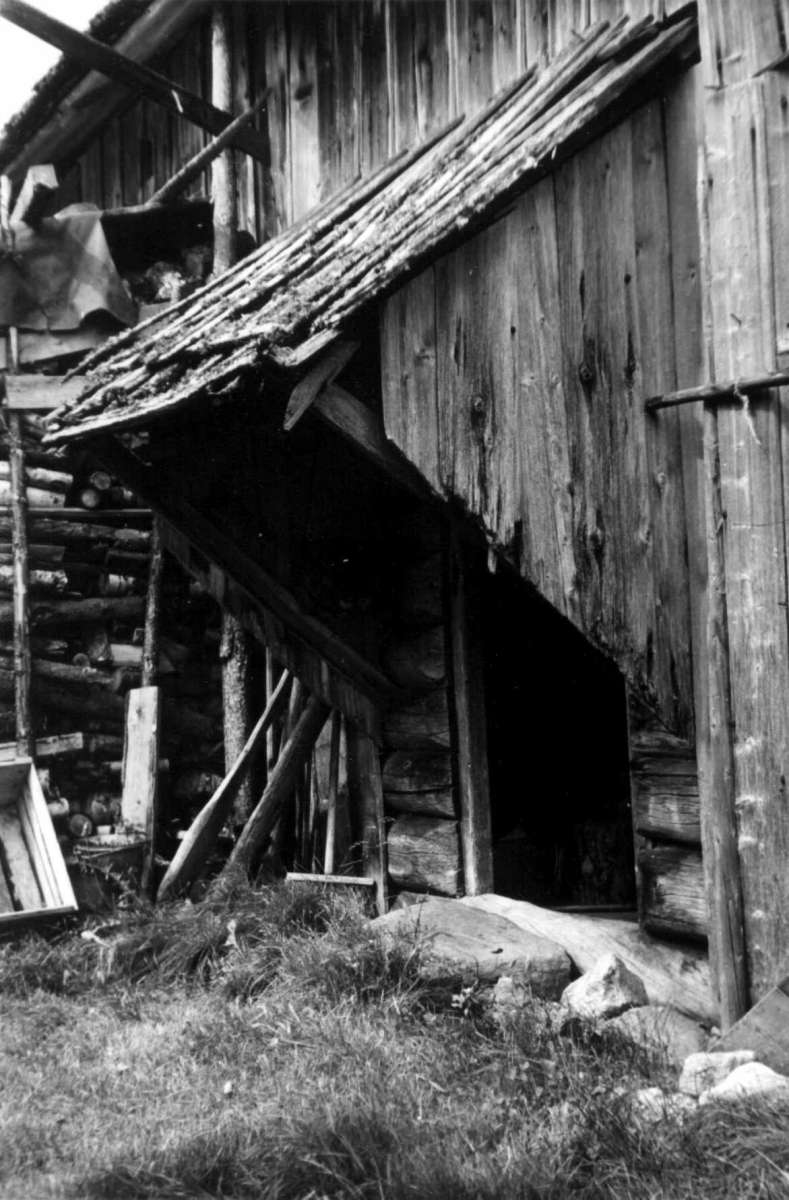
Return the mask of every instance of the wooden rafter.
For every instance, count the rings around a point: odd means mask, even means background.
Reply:
[[[116,50],[36,9],[22,0],[0,0],[0,15],[16,25],[82,63],[87,67],[100,72],[115,82],[122,84],[215,135],[220,133],[232,122],[232,117],[198,96],[149,68],[127,57]],[[261,161],[265,161],[268,151],[267,142],[253,129],[244,124],[234,134],[233,145]]]

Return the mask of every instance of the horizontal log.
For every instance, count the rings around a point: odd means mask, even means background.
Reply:
[[[720,403],[729,400],[743,401],[749,395],[774,388],[781,388],[789,385],[789,371],[775,371],[751,377],[717,383],[711,383],[651,397],[645,401],[644,407],[647,412],[654,412],[664,408],[675,407],[691,403]]]
[[[642,899],[644,927],[651,932],[675,936],[696,938],[707,937],[708,917],[703,878],[701,851],[682,846],[648,844],[639,851],[638,860],[642,882]]]
[[[149,529],[124,528],[111,525],[93,524],[86,521],[75,521],[67,519],[66,514],[74,510],[63,509],[58,516],[42,516],[36,511],[29,513],[28,528],[30,540],[63,545],[89,544],[108,549],[112,547],[142,552],[146,550],[151,542]],[[11,517],[0,512],[0,538],[11,537]],[[78,510],[81,517],[87,515]]]
[[[38,569],[29,571],[28,586],[31,593],[61,594],[68,589],[68,578],[64,570]],[[12,594],[14,589],[14,566],[0,565],[0,594]]]
[[[388,869],[391,880],[399,887],[451,896],[457,895],[460,889],[461,873],[460,844],[457,822],[422,816],[404,816],[397,819],[390,828],[387,841]]]
[[[29,486],[66,493],[73,483],[73,475],[64,471],[45,467],[36,467],[25,465],[25,482]],[[0,480],[10,480],[10,462],[0,457]]]
[[[51,680],[70,686],[83,687],[97,687],[105,690],[120,691],[116,676],[89,666],[77,666],[67,663],[34,658],[32,662],[32,672],[34,677]],[[0,669],[13,674],[13,657],[0,653]]]
[[[695,780],[688,781],[686,786],[669,786],[673,780],[664,778],[634,779],[635,825],[637,831],[655,838],[665,838],[669,840],[701,846],[700,814],[700,804],[698,788]]]
[[[408,704],[391,709],[384,715],[383,730],[384,742],[387,748],[399,750],[416,750],[449,748],[451,741],[447,693],[445,688],[439,688]]]
[[[51,508],[56,509],[65,505],[65,493],[28,485],[25,490],[29,509]],[[0,478],[0,506],[10,507],[12,499],[10,479],[6,478]]]
[[[75,733],[61,734],[37,739],[35,743],[35,756],[36,760],[50,759],[73,755],[82,752],[85,746],[85,735],[79,731]],[[18,756],[16,742],[0,743],[0,763],[10,761]]]
[[[139,619],[144,612],[144,597],[132,596],[116,598],[94,597],[76,600],[68,599],[41,601],[33,600],[31,607],[31,626],[37,629],[77,624],[95,621],[115,621],[130,623]],[[9,602],[0,600],[0,629],[10,629],[13,623],[13,605]]]
[[[444,629],[443,625],[438,625],[414,637],[397,641],[389,646],[384,656],[385,669],[396,683],[407,688],[421,688],[435,686],[445,681],[447,668]]]
[[[383,765],[383,789],[389,793],[399,792],[414,793],[422,791],[431,792],[452,787],[453,781],[452,759],[450,754],[445,752],[422,752],[396,751],[388,756]]]
[[[384,799],[387,810],[402,813],[409,813],[428,816],[436,816],[450,819],[456,817],[456,812],[453,792],[450,787],[443,790],[411,792],[384,792]]]

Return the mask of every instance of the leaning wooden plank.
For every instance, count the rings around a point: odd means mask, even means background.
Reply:
[[[0,16],[58,49],[68,56],[120,83],[213,134],[220,133],[232,120],[231,116],[153,70],[136,62],[108,46],[47,15],[21,0],[0,0]],[[234,145],[263,162],[268,160],[268,143],[259,133],[245,125],[237,130],[233,139]]]
[[[716,1051],[748,1049],[755,1053],[757,1061],[764,1063],[782,1074],[789,1074],[789,977],[773,988],[748,1012],[727,1031],[711,1048]]]
[[[42,892],[32,863],[29,850],[24,838],[18,807],[14,804],[0,809],[0,842],[14,900],[19,909],[27,909],[38,910],[44,907]]]
[[[165,900],[184,890],[193,880],[203,864],[231,810],[238,789],[257,753],[264,745],[267,732],[282,713],[288,699],[292,675],[284,671],[264,711],[251,733],[241,753],[220,785],[195,819],[159,885],[157,901]]]
[[[669,1004],[690,1015],[713,1023],[718,1021],[718,1010],[713,996],[707,958],[702,950],[684,945],[676,946],[645,934],[635,922],[622,919],[591,917],[548,910],[533,904],[493,894],[464,898],[462,903],[501,915],[522,928],[557,941],[567,951],[580,974],[590,970],[597,960],[607,954],[616,954],[644,981],[650,1004]]]
[[[248,871],[257,855],[264,847],[273,829],[282,806],[294,787],[301,771],[329,714],[329,707],[316,696],[312,695],[279,756],[260,801],[252,813],[226,865],[223,874],[229,874],[237,870]]]
[[[67,379],[61,376],[50,376],[28,373],[29,374],[9,375],[5,376],[5,390],[8,407],[13,411],[37,410],[42,411],[50,411],[62,404],[76,399],[84,385],[80,379]]]
[[[44,907],[50,908],[57,905],[59,897],[57,884],[48,852],[42,835],[40,826],[33,811],[33,802],[30,773],[19,796],[18,809],[22,833],[35,870],[39,887],[41,891]],[[36,775],[35,782],[43,802],[40,784]]]
[[[0,918],[9,913],[14,912],[14,900],[8,883],[6,879],[2,861],[2,857],[0,854]]]
[[[52,215],[55,209],[58,180],[55,168],[50,162],[29,167],[10,218],[12,224],[24,223],[33,228],[37,227],[45,217]]]

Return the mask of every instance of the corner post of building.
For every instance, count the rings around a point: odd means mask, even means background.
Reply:
[[[224,722],[225,768],[228,772],[242,751],[251,730],[250,699],[251,646],[249,636],[236,615],[224,608],[222,615],[222,629],[220,649]],[[215,157],[211,165],[214,252],[213,272],[216,277],[235,263],[238,211],[234,152],[228,147]],[[215,107],[231,113],[233,102],[232,42],[231,15],[228,5],[218,2],[213,5],[211,16],[212,101]],[[234,806],[236,820],[242,824],[253,808],[253,782],[247,777],[241,785]]]

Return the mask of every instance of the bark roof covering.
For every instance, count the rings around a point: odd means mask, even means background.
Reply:
[[[206,395],[230,395],[247,374],[260,375],[267,368],[300,372],[346,330],[363,309],[388,294],[435,257],[499,215],[511,198],[549,170],[559,154],[571,152],[602,120],[614,118],[619,104],[633,104],[633,90],[662,70],[698,61],[696,18],[681,15],[670,22],[597,23],[542,72],[529,72],[489,103],[485,109],[414,153],[396,158],[372,176],[354,184],[194,294],[106,344],[84,363],[85,389],[77,399],[55,411],[49,419],[50,440],[62,440],[144,424]]]

